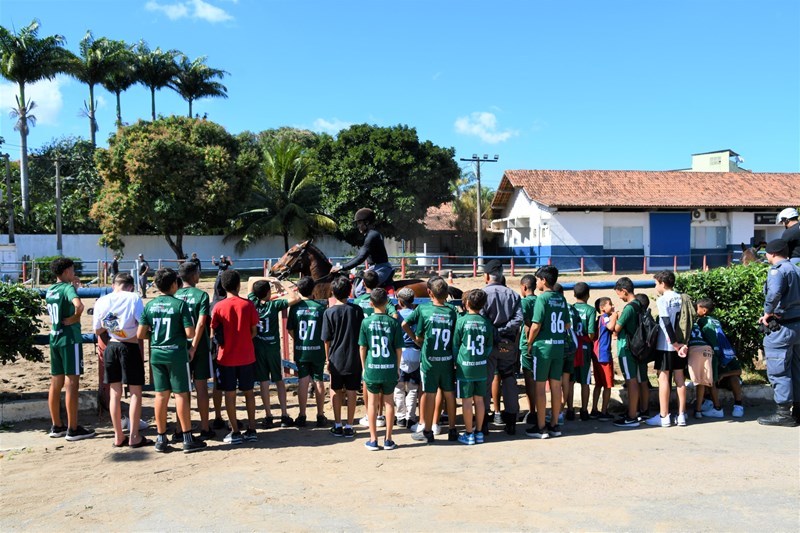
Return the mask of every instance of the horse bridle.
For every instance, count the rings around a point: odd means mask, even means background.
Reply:
[[[274,266],[282,266],[285,268],[281,272],[276,275],[277,279],[282,281],[288,277],[292,272],[292,270],[297,263],[301,260],[308,250],[304,246],[296,256],[292,256],[292,260],[283,265],[279,263]]]

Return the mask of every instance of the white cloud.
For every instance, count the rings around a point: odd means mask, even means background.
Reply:
[[[171,20],[176,20],[187,18],[198,19],[213,23],[224,22],[233,20],[233,16],[224,10],[203,0],[190,0],[171,3],[161,3],[156,0],[149,0],[145,5],[145,9],[149,11],[155,11],[164,13]]]
[[[335,134],[342,130],[350,127],[353,123],[340,120],[335,118],[330,121],[322,118],[318,118],[313,122],[312,131],[331,133],[329,134]]]
[[[59,116],[63,106],[62,87],[69,83],[69,79],[64,77],[57,77],[52,80],[43,80],[33,84],[25,86],[25,95],[27,100],[32,100],[36,105],[32,112],[38,125],[57,125]],[[9,111],[17,106],[15,96],[18,96],[18,88],[17,84],[5,82],[0,84],[0,104],[3,114],[7,117]]]
[[[467,116],[457,118],[454,125],[457,133],[479,137],[483,141],[489,144],[496,144],[505,141],[519,133],[512,130],[499,131],[495,114],[487,112],[474,112]]]

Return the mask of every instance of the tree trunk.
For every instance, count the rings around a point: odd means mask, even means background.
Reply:
[[[151,87],[151,108],[152,120],[155,121],[156,119],[155,95],[155,94],[155,86]]]
[[[96,148],[96,124],[95,119],[94,96],[94,85],[89,83],[89,99],[88,110],[90,126],[90,141],[93,148]]]
[[[285,232],[284,230],[283,235],[285,250],[285,252],[288,252],[289,248],[288,236],[288,232]]]
[[[115,91],[116,97],[116,105],[117,127],[121,127],[122,126],[121,115],[121,91]]]
[[[183,234],[178,233],[174,241],[169,234],[165,234],[164,236],[168,244],[175,254],[177,259],[181,260],[185,257],[183,252],[182,245]]]
[[[28,125],[27,120],[27,108],[25,100],[24,82],[19,84],[20,94],[19,110],[20,132],[20,170],[22,210],[23,222],[27,222],[30,214],[30,207],[29,202],[30,198],[29,189],[28,157],[27,144]]]
[[[188,99],[189,109],[188,117],[191,119],[193,117],[192,110],[192,98]]]

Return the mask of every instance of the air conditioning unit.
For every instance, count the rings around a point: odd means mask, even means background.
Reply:
[[[718,218],[718,212],[714,211],[707,211],[706,216],[709,221],[716,221]]]
[[[703,209],[694,209],[692,212],[692,220],[695,221],[705,221],[706,219],[706,211]]]

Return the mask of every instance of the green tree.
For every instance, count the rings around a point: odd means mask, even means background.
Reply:
[[[21,285],[0,283],[0,331],[4,332],[0,337],[0,363],[5,364],[16,360],[18,356],[31,361],[40,362],[44,360],[44,355],[41,349],[34,345],[34,338],[38,334],[42,323],[39,317],[44,310],[43,300],[38,291],[26,288]]]
[[[473,254],[477,247],[477,227],[476,223],[477,213],[477,180],[474,173],[470,172],[465,174],[457,181],[455,197],[453,201],[453,211],[456,217],[455,226],[460,235],[459,244],[462,252]],[[481,217],[483,221],[491,218],[491,204],[494,197],[495,191],[488,187],[481,186]]]
[[[189,103],[188,118],[192,117],[192,105],[194,100],[205,97],[218,97],[227,98],[227,87],[214,79],[221,79],[228,73],[223,70],[211,68],[205,64],[207,58],[203,56],[191,61],[183,54],[178,64],[177,72],[169,85],[173,89],[184,99]]]
[[[241,203],[240,192],[249,190],[258,170],[258,156],[249,144],[243,144],[214,122],[171,116],[150,122],[140,121],[130,126],[120,128],[109,140],[109,148],[96,150],[96,164],[104,183],[90,214],[98,221],[103,234],[102,242],[117,250],[123,248],[122,235],[138,232],[162,234],[178,259],[184,257],[182,242],[184,235],[226,226],[228,215]]]
[[[114,93],[116,98],[116,127],[122,126],[121,107],[121,93],[129,89],[136,81],[136,57],[133,51],[133,47],[122,41],[116,41],[112,40],[108,42],[108,46],[115,50],[115,54],[119,59],[114,68],[109,71],[101,82],[104,88],[110,92]]]
[[[303,147],[298,144],[283,140],[278,142],[266,150],[264,156],[263,173],[253,182],[248,209],[238,214],[234,222],[234,228],[225,241],[237,238],[236,251],[241,252],[264,236],[279,235],[283,237],[285,250],[289,249],[289,235],[305,238],[336,231],[336,223],[322,211],[320,183],[316,174],[314,161]]]
[[[362,238],[355,230],[352,222],[355,211],[362,207],[371,207],[378,215],[378,226],[384,235],[407,238],[421,234],[423,228],[420,222],[430,206],[437,206],[452,199],[452,188],[460,175],[460,170],[454,159],[454,149],[438,147],[429,141],[420,142],[415,129],[407,126],[381,127],[363,124],[341,131],[337,138],[323,135],[316,150],[323,178],[323,207],[342,228],[350,228],[343,236],[353,244],[360,243]]]
[[[136,61],[136,81],[148,87],[151,92],[151,110],[152,120],[156,121],[155,91],[168,86],[178,71],[176,57],[181,53],[175,50],[162,51],[159,47],[152,51],[144,40],[141,40],[135,49]]]
[[[27,137],[31,126],[35,125],[36,117],[30,113],[35,107],[35,102],[25,97],[25,86],[46,79],[52,79],[59,73],[70,72],[76,57],[64,48],[65,39],[61,34],[38,38],[40,23],[34,19],[29,25],[14,33],[0,25],[0,71],[4,78],[17,84],[20,92],[16,98],[17,107],[12,110],[12,115],[18,119],[14,129],[20,132],[20,171],[23,219],[27,219],[30,212],[30,193],[29,189]]]

